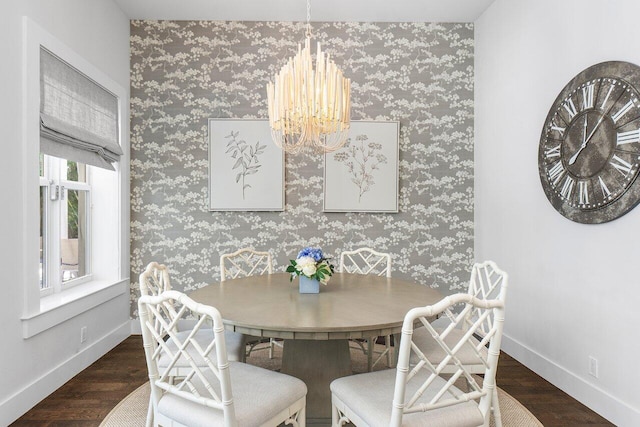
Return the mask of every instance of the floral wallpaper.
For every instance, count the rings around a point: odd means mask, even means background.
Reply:
[[[392,254],[393,275],[439,289],[446,295],[465,288],[473,255],[473,24],[441,23],[312,23],[313,35],[352,82],[352,120],[392,120],[400,122],[399,185],[399,213],[323,213],[323,155],[308,153],[285,156],[286,203],[284,212],[208,212],[208,176],[207,118],[267,118],[266,84],[295,51],[305,35],[303,23],[277,22],[131,21],[131,314],[135,317],[139,275],[150,261],[165,263],[170,269],[173,288],[187,292],[220,279],[219,255],[247,246],[272,252],[276,271],[282,271],[303,246],[320,246],[337,263],[341,250],[367,246]]]

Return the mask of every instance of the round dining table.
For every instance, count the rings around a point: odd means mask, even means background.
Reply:
[[[325,425],[331,419],[331,396],[329,385],[334,379],[352,374],[348,340],[352,339],[391,335],[399,336],[405,315],[411,308],[434,304],[443,297],[437,290],[401,279],[359,274],[335,273],[326,285],[321,285],[319,294],[299,293],[297,278],[291,282],[288,273],[278,273],[228,280],[203,287],[189,294],[195,301],[213,306],[218,309],[228,330],[259,337],[284,339],[281,372],[303,379],[307,386],[307,422]]]

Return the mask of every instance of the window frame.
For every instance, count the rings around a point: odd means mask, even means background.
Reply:
[[[23,93],[22,114],[22,181],[23,193],[22,206],[25,216],[22,224],[23,246],[23,311],[22,319],[23,338],[27,339],[129,291],[129,149],[128,94],[127,90],[60,41],[44,30],[26,15],[23,20],[22,89]],[[115,95],[118,100],[118,137],[123,153],[114,171],[91,170],[92,200],[93,224],[101,223],[100,229],[93,228],[91,235],[91,246],[93,250],[92,279],[74,286],[65,286],[58,292],[41,297],[39,272],[40,256],[40,191],[41,186],[40,165],[40,47],[47,49]],[[102,215],[108,223],[102,227],[102,221],[96,221],[96,215]]]
[[[40,288],[40,296],[44,297],[92,280],[92,250],[91,246],[92,222],[92,195],[91,178],[92,170],[90,166],[86,165],[86,182],[71,181],[63,177],[68,160],[43,154],[44,158],[44,176],[40,176],[40,189],[45,188],[48,196],[45,201],[44,220],[41,218],[45,232],[43,236],[43,274],[43,280],[48,286]],[[85,251],[84,258],[86,263],[85,267],[87,271],[85,275],[65,281],[60,279],[62,275],[61,263],[54,261],[62,258],[60,242],[63,234],[64,216],[69,190],[86,192],[87,196],[85,213],[86,217],[85,244]],[[53,191],[57,191],[59,195],[55,200],[50,199]]]

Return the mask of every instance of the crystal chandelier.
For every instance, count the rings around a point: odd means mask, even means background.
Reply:
[[[306,40],[303,48],[299,45],[297,54],[289,60],[276,75],[273,82],[269,82],[267,87],[269,122],[274,143],[285,151],[294,153],[308,147],[321,152],[332,152],[343,146],[346,141],[350,124],[350,79],[346,78],[326,53],[321,51],[320,43],[317,44],[317,53],[314,72],[310,48],[311,33],[310,18],[310,4],[307,0],[307,23]]]

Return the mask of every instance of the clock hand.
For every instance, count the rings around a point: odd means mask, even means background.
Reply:
[[[583,141],[580,147],[576,153],[571,157],[569,161],[569,165],[570,165],[574,164],[577,159],[578,156],[582,150],[586,147],[587,143],[587,136],[586,132],[587,128],[587,117],[585,114],[584,118],[585,118],[583,129]]]
[[[570,165],[574,164],[577,159],[577,158],[581,151],[585,148],[587,144],[598,128],[599,126],[602,122],[605,116],[603,115],[602,115],[589,135],[584,141],[583,143],[576,153],[570,158],[568,163]]]
[[[585,141],[585,144],[588,143],[588,142],[596,131],[600,124],[601,124],[605,117],[603,114]]]

